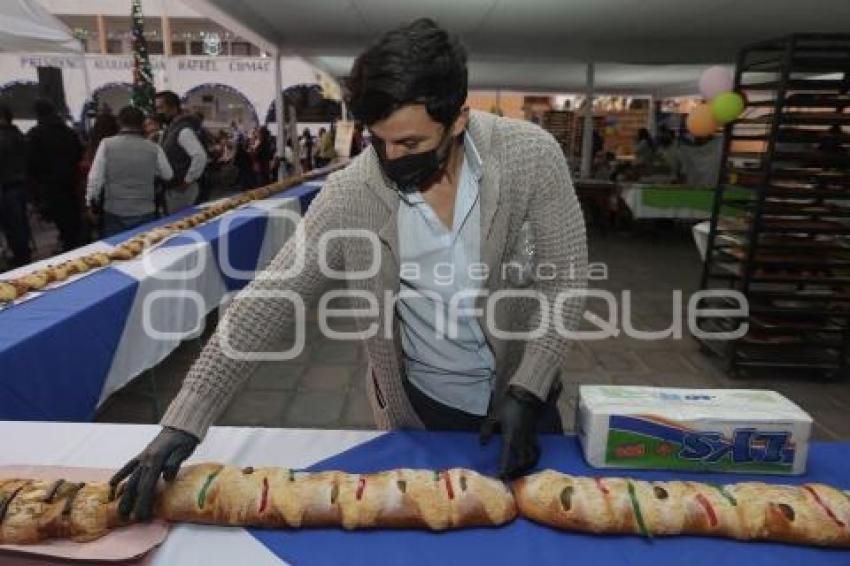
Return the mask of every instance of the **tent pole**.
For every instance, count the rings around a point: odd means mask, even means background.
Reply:
[[[161,8],[161,26],[163,45],[163,57],[170,57],[173,55],[171,29],[171,21],[166,9],[166,4],[165,0],[160,0]]]
[[[281,55],[280,50],[276,50],[274,54],[275,101],[276,129],[276,153],[280,161],[278,169],[278,179],[283,179],[286,169],[283,160],[285,153],[285,141],[286,128],[284,114],[284,106],[282,88],[282,80]]]
[[[648,99],[648,107],[647,128],[653,137],[657,136],[656,102],[656,98],[654,95],[650,95]]]
[[[91,85],[89,73],[87,67],[85,52],[84,51],[80,53],[81,64],[82,66],[84,84],[86,99],[87,100],[91,97]]]
[[[586,179],[591,177],[593,138],[593,107],[595,71],[595,66],[593,62],[587,63],[586,74],[586,96],[584,112],[584,124],[582,141],[581,165],[580,172],[580,178]]]
[[[163,52],[160,56],[162,64],[161,83],[165,91],[171,88],[168,71],[168,60],[173,56],[173,44],[171,34],[171,21],[166,8],[166,0],[160,0],[161,22],[161,35],[163,43]]]
[[[82,69],[85,93],[83,105],[83,115],[81,119],[85,129],[87,131],[86,113],[85,112],[86,106],[91,99],[92,94],[90,78],[87,66],[86,54],[85,47],[82,40],[80,40],[81,51],[80,52],[80,62]]]
[[[297,122],[296,109],[293,104],[290,114],[290,121],[289,128],[292,144],[295,173],[297,176],[304,172],[302,168],[300,156],[300,147],[299,135],[297,127]]]

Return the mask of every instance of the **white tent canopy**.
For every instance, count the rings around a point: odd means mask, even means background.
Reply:
[[[850,26],[850,0],[819,0],[815,3],[790,0],[419,0],[410,3],[396,0],[348,0],[344,2],[307,2],[288,0],[185,0],[193,9],[232,29],[251,31],[251,40],[270,52],[280,48],[306,57],[337,76],[346,76],[353,57],[385,30],[422,16],[429,16],[460,36],[470,51],[470,84],[471,88],[563,92],[584,90],[586,62],[596,62],[596,92],[671,95],[694,93],[699,71],[713,63],[733,63],[737,49],[748,43],[796,32],[845,32]]]
[[[505,90],[534,93],[544,92],[571,93],[585,92],[586,84],[586,64],[578,62],[560,62],[553,61],[517,63],[508,63],[496,60],[488,61],[479,59],[470,62],[470,87],[481,90]],[[707,65],[686,65],[682,64],[652,65],[602,63],[595,66],[595,90],[598,95],[622,95],[687,96],[695,93],[699,76],[705,69]],[[354,60],[354,56],[320,56],[309,58],[312,63],[337,77],[347,76]]]
[[[3,0],[0,4],[0,52],[78,53],[82,51],[81,44],[64,24],[47,11],[37,0]]]

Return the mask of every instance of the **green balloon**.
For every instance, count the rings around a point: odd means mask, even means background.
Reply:
[[[740,94],[730,91],[717,95],[711,102],[711,107],[712,113],[716,121],[721,124],[726,124],[736,119],[743,111],[745,107],[745,103],[743,98]]]

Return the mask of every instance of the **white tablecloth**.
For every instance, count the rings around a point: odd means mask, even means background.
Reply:
[[[220,304],[227,291],[211,245],[202,241],[174,247],[158,247],[149,251],[145,258],[116,264],[115,268],[138,280],[139,287],[97,404],[102,404],[112,393],[123,387],[136,376],[160,362],[183,341],[198,334],[205,316]],[[296,198],[275,198],[253,203],[248,207],[259,208],[269,213],[257,265],[258,271],[266,266],[295,231],[296,224],[292,219],[300,216],[300,201]],[[275,212],[287,212],[293,215],[290,219]],[[223,221],[230,215],[240,214],[238,210],[222,216]],[[181,274],[193,274],[193,276],[174,277]],[[182,298],[174,295],[184,293]],[[160,295],[160,300],[151,300]]]
[[[704,221],[693,225],[692,230],[693,236],[696,246],[702,260],[704,260],[707,252],[708,239],[710,228],[710,221]]]
[[[0,465],[53,465],[110,468],[118,468],[144,448],[160,429],[159,425],[128,425],[73,423],[44,423],[0,421],[0,437],[6,440],[0,453]],[[274,466],[303,468],[379,436],[379,431],[342,431],[246,428],[236,427],[212,427],[206,438],[188,462],[218,461],[237,466]],[[209,566],[220,564],[249,566],[280,565],[281,561],[244,529],[182,524],[173,526],[164,544],[152,554],[153,563],[158,565]]]

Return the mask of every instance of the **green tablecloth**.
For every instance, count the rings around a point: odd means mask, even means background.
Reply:
[[[712,210],[714,198],[714,190],[706,187],[699,187],[675,188],[664,186],[649,186],[641,188],[642,205],[657,208],[687,208],[708,211]]]
[[[641,202],[643,206],[658,208],[686,208],[704,211],[710,213],[713,208],[715,189],[707,187],[677,187],[669,186],[646,186],[641,188]],[[753,198],[753,192],[745,189],[731,187],[726,189],[725,197],[736,199],[748,199]],[[734,214],[738,212],[724,207],[724,214]]]

